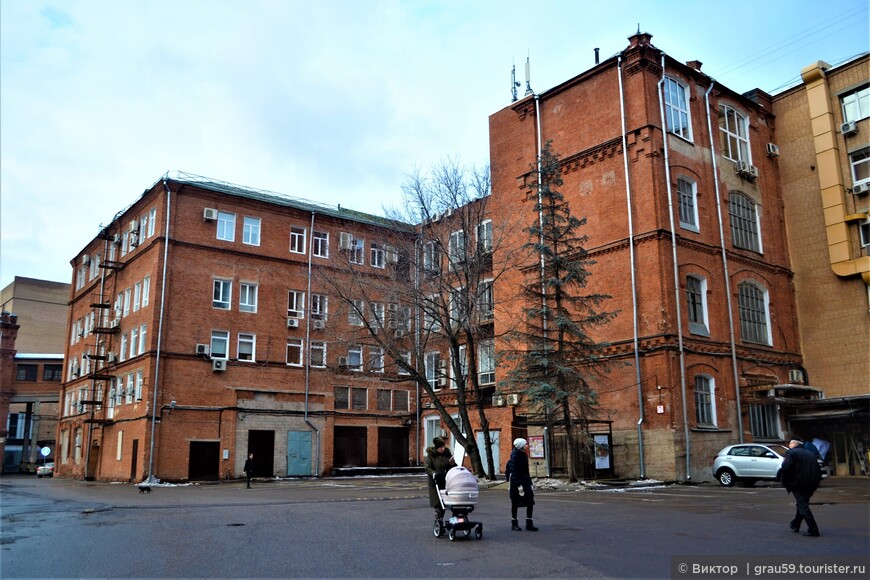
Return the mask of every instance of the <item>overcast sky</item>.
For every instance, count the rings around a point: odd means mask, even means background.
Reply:
[[[524,81],[524,62],[530,56],[532,89],[541,93],[593,66],[596,46],[603,60],[621,51],[638,28],[653,35],[652,43],[680,61],[702,60],[704,72],[740,93],[757,87],[773,94],[798,81],[801,68],[820,59],[835,65],[868,50],[868,0],[593,1],[463,0],[426,1],[324,0],[311,1],[219,0],[0,0],[0,288],[17,276],[71,282],[70,261],[112,218],[168,171],[180,171],[379,214],[384,205],[396,205],[406,175],[450,157],[470,166],[488,164],[488,116],[510,104],[510,70],[515,62],[519,80]]]

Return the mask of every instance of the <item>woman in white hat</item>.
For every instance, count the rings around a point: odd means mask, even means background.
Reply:
[[[513,443],[514,448],[506,467],[506,477],[510,483],[511,515],[512,531],[521,531],[518,521],[518,507],[526,506],[526,531],[538,531],[538,528],[534,526],[532,516],[533,516],[534,496],[526,451],[529,442],[522,438],[516,438]]]

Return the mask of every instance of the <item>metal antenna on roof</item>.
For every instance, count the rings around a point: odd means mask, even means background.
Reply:
[[[638,22],[637,29],[637,34],[640,34],[641,32],[640,26]]]
[[[512,65],[511,80],[511,86],[512,102],[516,102],[518,99],[518,93],[517,88],[521,85],[516,80],[515,64]]]
[[[533,91],[530,85],[530,61],[527,55],[527,61],[525,65],[525,71],[526,85],[525,96],[532,95]]]

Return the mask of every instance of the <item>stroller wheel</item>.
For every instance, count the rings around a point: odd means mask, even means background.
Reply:
[[[441,522],[436,521],[433,526],[433,533],[434,537],[439,538],[442,534],[443,536],[443,529],[440,523]]]
[[[478,540],[482,539],[483,535],[483,529],[482,525],[478,525],[475,529],[475,536]]]
[[[448,538],[450,541],[454,541],[456,536],[456,534],[455,529],[450,529],[448,532]]]
[[[463,530],[464,537],[469,537],[471,533],[472,530],[470,529]]]

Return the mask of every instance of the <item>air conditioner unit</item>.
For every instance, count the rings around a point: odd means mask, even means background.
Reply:
[[[227,361],[224,359],[212,359],[212,370],[215,372],[222,372],[226,371],[227,365]]]
[[[353,243],[353,238],[352,234],[345,232],[340,232],[339,245],[340,249],[348,250],[352,249]]]
[[[81,264],[84,265],[88,265],[90,262],[90,256],[87,254],[83,254],[81,257]]]
[[[403,338],[405,336],[406,332],[405,330],[401,329],[397,329],[393,331],[393,337],[397,339]]]
[[[749,170],[749,163],[745,161],[736,161],[735,166],[736,172],[741,175],[748,174]]]
[[[386,246],[386,258],[388,262],[394,264],[398,262],[399,258],[398,252],[396,248],[391,246]]]
[[[856,134],[858,131],[857,123],[854,121],[849,121],[841,124],[840,128],[840,132],[845,136]]]
[[[759,175],[759,172],[757,167],[753,165],[749,165],[749,176],[754,179],[757,179]]]
[[[207,344],[197,343],[195,349],[195,353],[198,355],[208,356],[209,354],[209,345]]]
[[[800,369],[789,369],[789,383],[794,384],[804,384],[804,372]]]
[[[117,233],[112,236],[112,242],[114,245],[118,245],[122,242],[122,238],[120,233]]]
[[[778,157],[780,154],[780,149],[778,145],[769,142],[766,146],[766,152],[768,156],[773,157]]]
[[[347,357],[340,356],[338,359],[338,365],[339,369],[347,369],[348,365]]]
[[[870,183],[860,183],[858,184],[854,184],[852,188],[852,195],[862,195],[867,194],[870,189]]]
[[[299,324],[299,320],[295,318],[288,318],[287,321],[287,328],[298,328]]]
[[[116,363],[118,359],[118,355],[116,353],[112,352],[108,352],[106,355],[106,359],[107,363],[111,364]]]
[[[138,231],[136,232],[131,232],[129,236],[129,247],[131,250],[135,248],[138,244]]]
[[[217,220],[218,216],[218,210],[214,208],[204,208],[203,213],[203,221],[213,221]]]
[[[492,398],[492,405],[498,407],[505,406],[505,397],[501,395],[494,395]]]
[[[138,220],[132,220],[129,224],[129,232],[138,232],[139,230],[139,224]]]
[[[519,404],[519,394],[513,393],[515,394],[508,394],[506,397],[506,403],[510,405],[515,405]]]
[[[312,320],[312,326],[314,330],[323,330],[325,327],[325,322],[324,320],[320,320],[314,319],[316,320]]]

